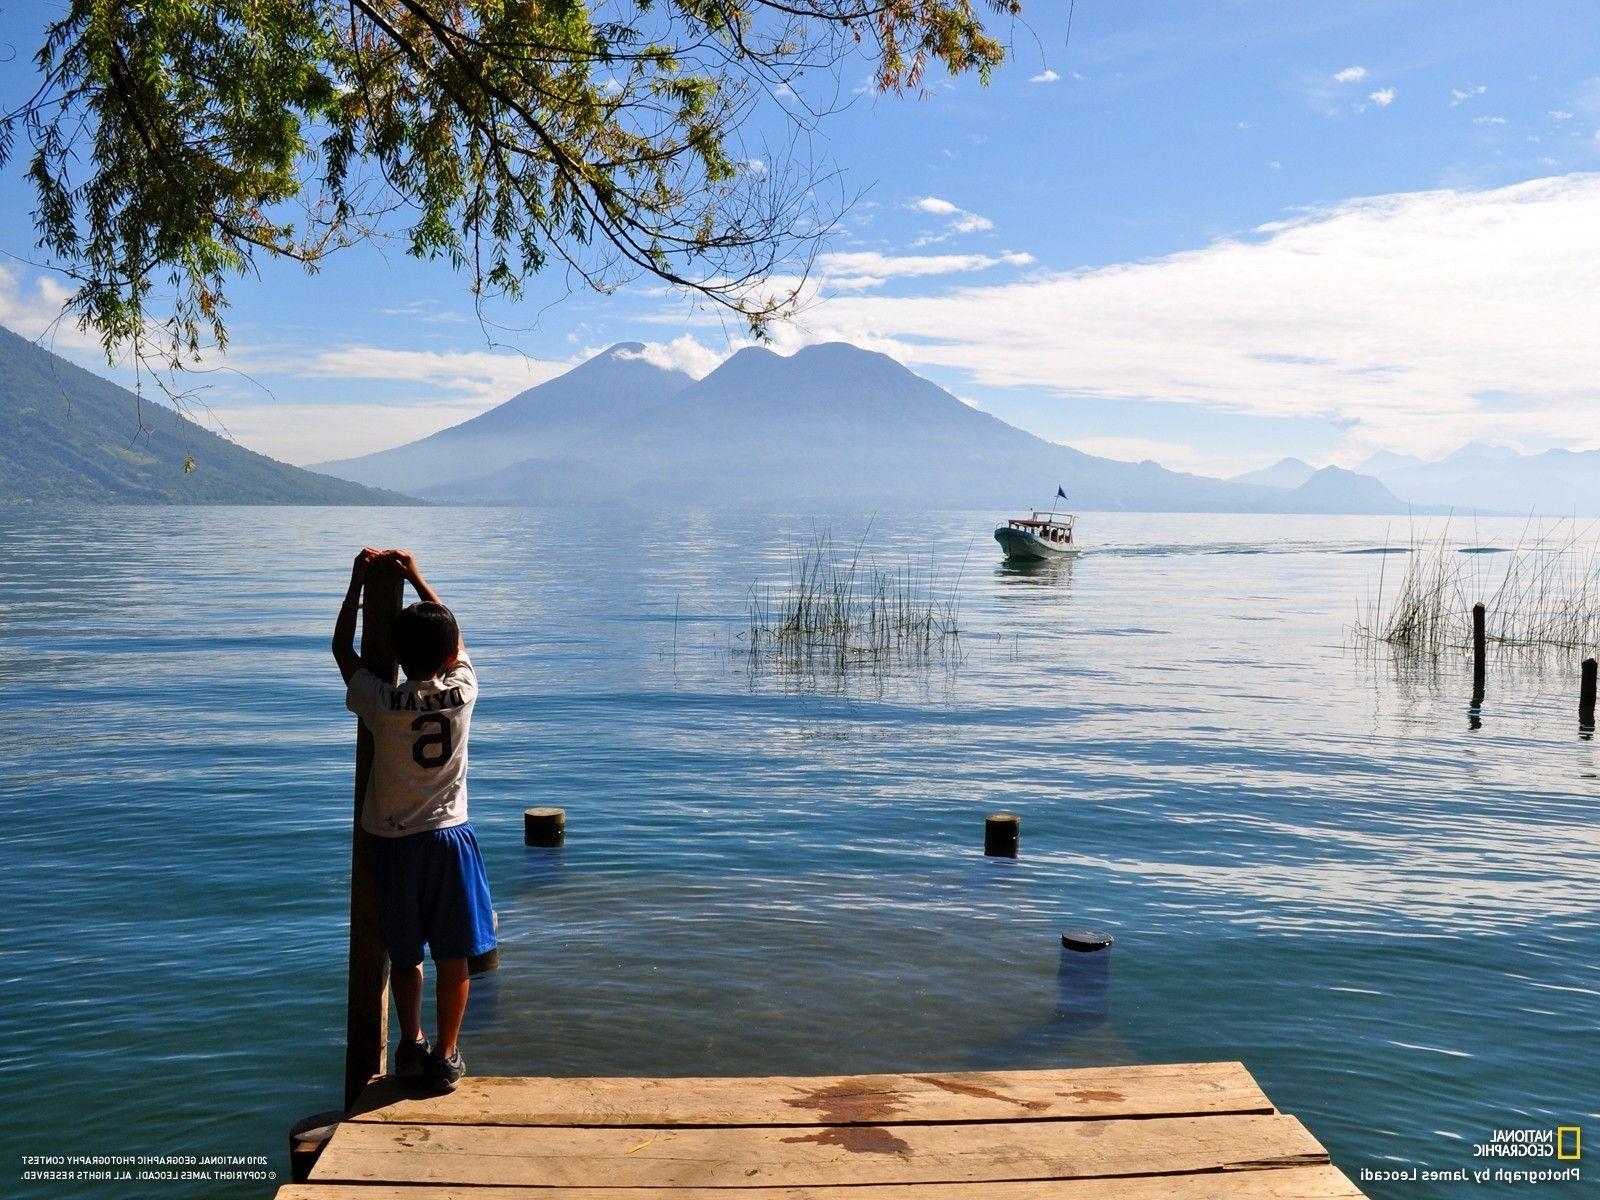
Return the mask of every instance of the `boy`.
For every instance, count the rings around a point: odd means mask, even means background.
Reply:
[[[468,816],[466,783],[468,732],[478,687],[454,616],[419,573],[413,556],[406,550],[378,551],[368,546],[355,558],[349,588],[335,627],[332,650],[347,686],[346,705],[373,734],[374,756],[362,812],[362,827],[376,838],[374,863],[380,919],[391,964],[391,984],[402,1031],[393,1071],[398,1078],[423,1078],[440,1090],[453,1090],[466,1071],[457,1044],[469,993],[468,959],[495,947],[492,909],[484,867]],[[421,599],[398,614],[393,627],[393,648],[407,679],[398,687],[389,686],[362,665],[353,645],[356,617],[367,568],[378,558],[391,558]],[[421,1029],[424,944],[435,962],[437,1042],[431,1046]]]

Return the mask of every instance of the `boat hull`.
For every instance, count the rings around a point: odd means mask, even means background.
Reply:
[[[1049,561],[1075,557],[1079,552],[1077,546],[1054,543],[1030,533],[1006,526],[995,529],[994,536],[1004,552],[1006,559],[1013,561]]]

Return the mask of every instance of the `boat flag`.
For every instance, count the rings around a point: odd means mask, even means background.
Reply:
[[[1062,487],[1058,484],[1057,497],[1061,499],[1068,499]]]

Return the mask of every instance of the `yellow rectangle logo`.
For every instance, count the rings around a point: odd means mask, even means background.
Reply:
[[[1581,1127],[1573,1126],[1557,1127],[1556,1133],[1557,1141],[1557,1151],[1556,1156],[1558,1160],[1573,1161],[1581,1158]],[[1570,1135],[1571,1149],[1567,1150],[1568,1135]]]

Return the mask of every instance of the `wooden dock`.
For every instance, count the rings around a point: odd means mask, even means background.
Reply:
[[[403,1194],[408,1200],[514,1200],[1088,1200],[1317,1200],[1362,1197],[1296,1117],[1279,1113],[1241,1063],[1208,1063],[1062,1070],[808,1078],[467,1078],[451,1096],[410,1096],[388,1080],[374,1081],[335,1131],[306,1183],[283,1187],[277,1200],[371,1200]]]

